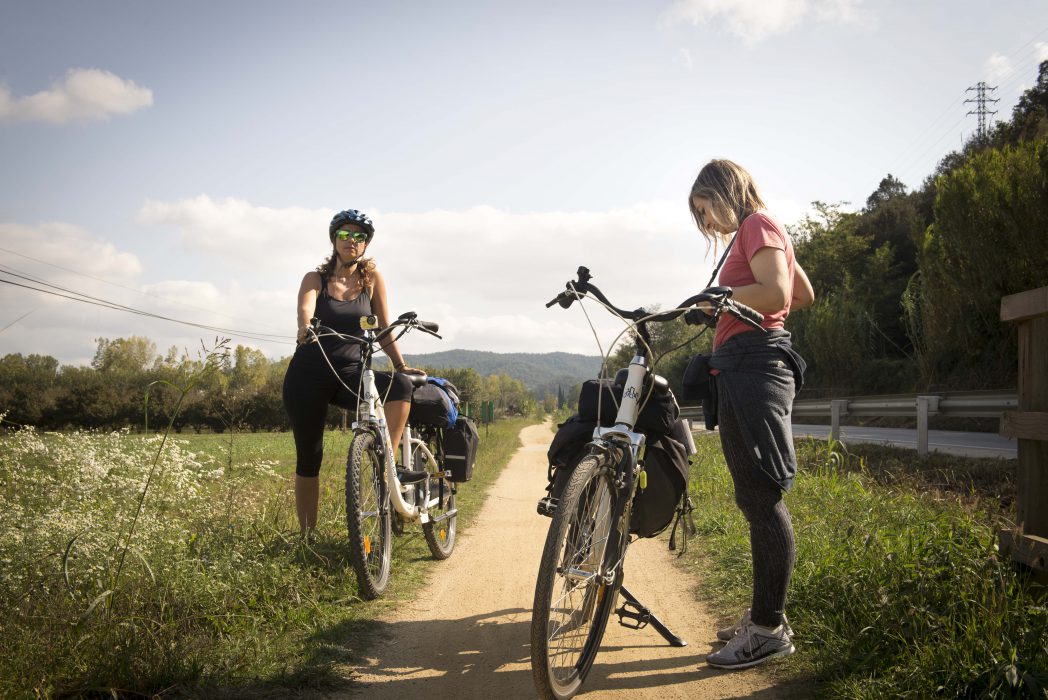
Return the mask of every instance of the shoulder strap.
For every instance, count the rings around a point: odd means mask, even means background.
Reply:
[[[727,245],[706,286],[707,288],[712,286],[717,276],[738,236],[737,230]]]

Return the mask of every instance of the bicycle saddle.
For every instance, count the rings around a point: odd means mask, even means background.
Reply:
[[[426,374],[407,374],[411,382],[413,388],[417,388],[426,385],[428,378]]]

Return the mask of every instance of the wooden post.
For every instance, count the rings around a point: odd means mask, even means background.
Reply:
[[[1001,419],[1000,434],[1018,439],[1017,519],[1018,530],[1001,530],[1001,551],[1011,553],[1013,559],[1034,569],[1042,582],[1048,581],[1048,286],[1002,298],[1001,321],[1018,323],[1018,411],[1005,412]]]

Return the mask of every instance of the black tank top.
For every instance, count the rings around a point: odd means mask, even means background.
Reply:
[[[352,300],[338,300],[331,297],[328,291],[328,281],[326,276],[321,274],[322,286],[316,302],[315,315],[322,325],[329,327],[340,333],[364,338],[364,333],[360,325],[360,317],[372,314],[371,299],[366,289]],[[357,343],[329,337],[320,340],[324,350],[333,361],[339,360],[342,364],[361,361],[361,346]]]

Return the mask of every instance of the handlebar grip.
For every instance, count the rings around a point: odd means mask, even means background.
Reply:
[[[419,321],[418,325],[422,328],[433,333],[437,333],[439,330],[439,324],[435,322],[423,321]]]
[[[736,315],[745,320],[747,320],[759,326],[763,323],[764,319],[763,315],[750,307],[731,299],[728,303],[728,307],[734,311]]]

